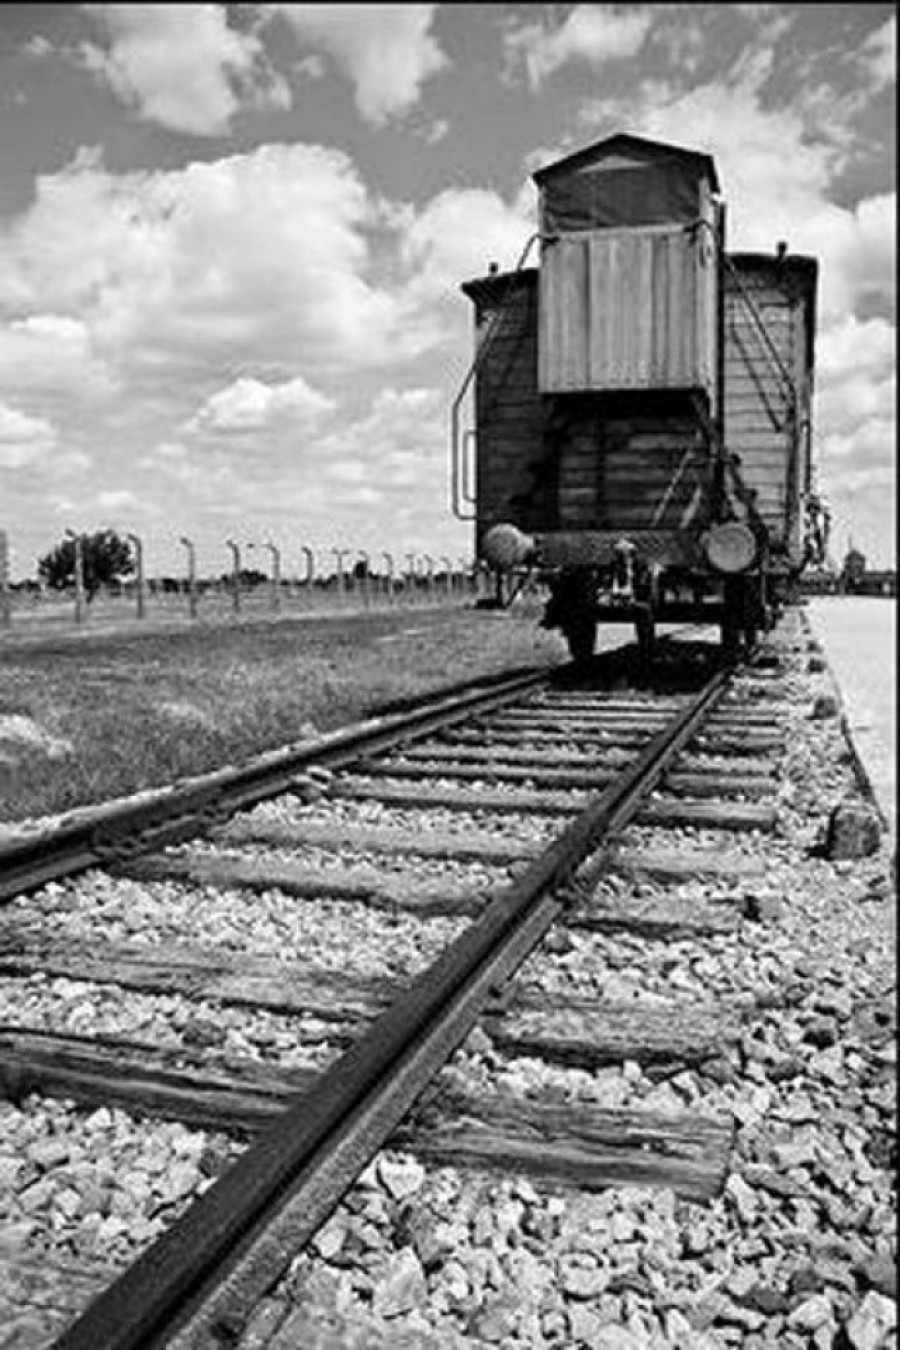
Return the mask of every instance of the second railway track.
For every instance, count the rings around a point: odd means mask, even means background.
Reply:
[[[677,960],[646,990],[629,983],[613,961],[597,979],[580,970],[579,955],[610,940],[722,945],[757,914],[762,865],[756,843],[774,830],[784,729],[778,681],[769,669],[716,674],[698,690],[624,692],[595,677],[582,688],[520,679],[519,689],[468,694],[467,704],[380,722],[268,764],[288,779],[284,796],[228,777],[225,796],[186,795],[174,827],[159,813],[150,823],[158,843],[245,796],[246,809],[200,838],[132,855],[122,828],[82,832],[74,850],[105,849],[113,865],[23,896],[8,907],[0,960],[5,1094],[25,1112],[38,1095],[58,1101],[37,1186],[49,1237],[86,1218],[85,1185],[101,1198],[100,1218],[60,1242],[68,1288],[25,1316],[19,1345],[80,1347],[261,1345],[274,1285],[313,1255],[343,1194],[373,1158],[401,1195],[419,1169],[459,1163],[492,1174],[593,1190],[624,1185],[665,1187],[690,1203],[705,1204],[726,1184],[734,1121],[704,1107],[697,1073],[727,1073],[727,1051],[741,1039],[752,1004],[677,978]],[[309,1344],[341,1307],[323,1311],[314,1298],[293,1311],[293,1344]],[[658,1085],[639,1108],[622,1090],[589,1091],[584,1083],[619,1083],[636,1075]],[[109,1133],[133,1145],[126,1177],[99,1166]],[[106,1291],[96,1263],[101,1254],[119,1273]],[[380,1152],[386,1145],[417,1161],[413,1171]],[[699,877],[700,896],[684,898]]]

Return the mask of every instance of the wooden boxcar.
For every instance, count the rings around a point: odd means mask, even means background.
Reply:
[[[536,172],[540,208],[538,265],[472,279],[461,286],[475,310],[475,358],[452,415],[454,510],[475,522],[477,556],[497,571],[499,595],[511,576],[536,575],[550,589],[544,625],[561,629],[577,659],[592,654],[599,621],[630,622],[649,649],[657,622],[719,623],[726,643],[752,642],[810,553],[811,521],[817,504],[812,488],[810,421],[813,374],[817,262],[777,247],[772,254],[726,252],[726,213],[710,156],[621,133]],[[474,427],[463,427],[461,410],[470,386],[474,388]]]

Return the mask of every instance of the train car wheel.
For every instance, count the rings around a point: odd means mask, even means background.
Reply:
[[[594,617],[583,615],[569,620],[564,629],[564,633],[572,660],[578,664],[585,664],[593,658],[596,644],[597,623]]]

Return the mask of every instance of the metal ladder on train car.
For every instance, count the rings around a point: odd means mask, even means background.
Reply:
[[[454,516],[461,520],[475,520],[475,499],[470,468],[471,456],[467,452],[477,433],[472,427],[461,434],[460,415],[463,401],[487,354],[512,291],[513,280],[522,270],[533,245],[541,236],[535,232],[529,238],[512,272],[508,274],[505,288],[495,312],[488,325],[451,408],[451,450],[450,483],[451,506]]]

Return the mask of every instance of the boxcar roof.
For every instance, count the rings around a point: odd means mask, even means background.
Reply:
[[[561,173],[569,173],[590,163],[621,152],[635,152],[651,161],[655,159],[677,159],[685,165],[703,171],[709,179],[713,191],[719,192],[719,183],[713,159],[710,155],[670,144],[651,140],[626,133],[617,133],[539,169],[532,176],[538,187],[547,179]]]
[[[536,266],[509,272],[496,272],[462,283],[460,287],[463,293],[477,304],[490,303],[504,296],[508,289],[535,284],[538,274]]]

